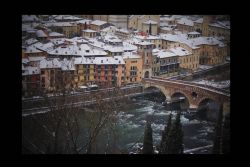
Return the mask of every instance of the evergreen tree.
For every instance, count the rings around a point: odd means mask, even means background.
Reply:
[[[215,130],[216,131],[214,141],[213,150],[213,154],[220,154],[221,152],[221,143],[222,133],[222,129],[223,113],[223,105],[221,105],[220,108],[218,115],[218,117]]]
[[[171,126],[169,134],[167,138],[166,143],[167,147],[166,154],[182,154],[183,152],[183,132],[181,123],[180,118],[180,112],[178,112],[176,116],[176,118],[174,124]]]
[[[172,114],[170,114],[170,115],[167,122],[167,126],[165,126],[164,131],[162,133],[162,138],[161,140],[159,153],[162,154],[166,154],[167,147],[167,143],[166,142],[168,141],[166,141],[169,134],[170,128],[171,128],[172,120]]]
[[[228,115],[225,115],[225,119],[224,121],[223,128],[222,143],[222,152],[223,154],[227,154],[230,153],[230,114],[226,114]]]
[[[147,117],[147,120],[144,133],[144,137],[143,148],[142,153],[145,154],[153,154],[153,140],[152,135],[151,120],[150,122],[149,117]]]

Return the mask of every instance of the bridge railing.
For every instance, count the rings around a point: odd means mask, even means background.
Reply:
[[[164,81],[162,82],[166,81],[172,83],[187,84],[191,85],[192,86],[198,86],[205,89],[210,89],[210,90],[219,92],[228,95],[226,96],[230,96],[230,92],[226,90],[219,88],[218,88],[211,86],[207,86],[209,85],[204,86],[204,84],[200,84],[191,82],[189,81],[175,80],[171,80],[166,78],[158,77],[152,77],[150,78],[143,78],[143,80],[148,81],[146,80],[151,81]]]

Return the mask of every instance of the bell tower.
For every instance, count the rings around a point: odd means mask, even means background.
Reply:
[[[142,78],[150,78],[152,75],[152,68],[153,58],[152,51],[154,47],[154,44],[149,42],[143,41],[141,41],[136,44],[138,48],[138,53],[142,58]]]

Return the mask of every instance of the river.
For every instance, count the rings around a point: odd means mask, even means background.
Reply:
[[[145,119],[147,115],[151,115],[152,121],[151,125],[153,130],[153,142],[154,146],[159,145],[161,138],[161,131],[163,130],[169,115],[172,113],[174,118],[179,109],[174,107],[170,110],[163,106],[162,103],[163,99],[159,98],[155,100],[155,95],[150,95],[148,96],[140,96],[132,98],[129,102],[125,108],[120,108],[116,111],[117,115],[116,138],[116,143],[117,147],[121,150],[126,150],[125,153],[133,154],[138,153],[142,146],[145,123],[146,123]],[[209,145],[213,144],[214,128],[214,123],[202,118],[196,113],[189,113],[182,110],[181,121],[183,127],[184,135],[184,151],[195,148]],[[31,128],[34,126],[30,126],[31,121],[29,116],[25,116],[27,117],[23,117],[23,133],[29,135],[32,133],[32,137],[40,138],[40,136],[36,135],[36,130],[32,131]],[[105,132],[101,133],[97,140],[97,146],[96,153],[104,153],[105,144],[110,136]],[[86,126],[85,115],[91,112],[91,108],[85,108],[83,116],[79,116],[80,122],[85,122],[80,124],[81,127],[83,127],[82,134],[86,131]],[[207,148],[202,150],[190,153],[199,154],[211,154],[211,148]],[[86,138],[82,137],[80,139],[83,145]],[[37,117],[43,117],[46,113],[44,114],[38,114]],[[42,120],[46,119],[41,118]]]

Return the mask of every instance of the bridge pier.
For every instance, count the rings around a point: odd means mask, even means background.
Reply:
[[[228,102],[224,102],[223,105],[223,114],[224,116],[229,113],[230,113],[230,101]]]

